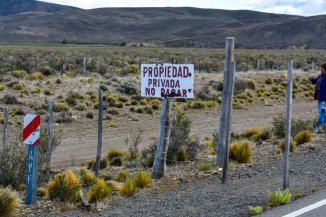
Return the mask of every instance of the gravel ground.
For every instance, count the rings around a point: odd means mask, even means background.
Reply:
[[[225,217],[230,216],[249,216],[247,209],[248,205],[260,205],[265,207],[266,210],[271,208],[265,205],[268,200],[267,189],[275,190],[282,185],[282,178],[283,164],[282,155],[275,153],[275,145],[262,145],[255,147],[253,163],[249,165],[234,165],[229,174],[228,184],[222,185],[220,179],[221,175],[220,172],[215,171],[207,173],[198,172],[194,172],[190,176],[188,171],[192,171],[196,168],[194,163],[170,167],[168,176],[161,181],[155,182],[153,188],[141,192],[136,197],[128,198],[115,197],[104,204],[100,204],[97,210],[91,213],[78,210],[74,210],[54,215],[57,216],[221,216]],[[326,188],[326,169],[325,165],[326,153],[324,142],[326,138],[325,134],[315,138],[314,142],[299,146],[294,154],[291,154],[290,165],[290,188],[292,193],[300,192],[307,195],[319,190]],[[167,182],[163,185],[157,184],[167,180],[174,180],[175,182]],[[179,176],[175,175],[179,172]]]

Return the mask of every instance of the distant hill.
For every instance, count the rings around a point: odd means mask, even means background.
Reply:
[[[186,8],[102,8],[90,10],[65,10],[53,13],[26,13],[0,17],[0,43],[60,43],[64,38],[68,43],[87,44],[119,44],[126,41],[128,45],[156,45],[172,47],[201,47],[222,48],[224,44],[224,38],[233,35],[236,39],[236,46],[240,48],[287,48],[292,46],[316,49],[326,49],[326,16],[320,16],[308,17],[273,14],[242,10],[238,11],[210,9]]]
[[[25,12],[56,12],[68,10],[75,10],[78,8],[49,3],[36,1],[37,0],[0,0],[0,16],[5,16],[17,14]]]

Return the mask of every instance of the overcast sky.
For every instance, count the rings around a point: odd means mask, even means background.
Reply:
[[[205,8],[228,9],[246,9],[267,12],[286,14],[291,14],[302,15],[306,16],[315,15],[326,14],[326,0],[189,0],[120,0],[43,0],[43,1],[61,4],[74,6],[86,9],[106,7],[163,7],[167,6],[178,7],[184,6],[193,7]]]

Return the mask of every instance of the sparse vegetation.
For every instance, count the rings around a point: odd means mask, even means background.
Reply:
[[[121,166],[122,164],[123,158],[125,153],[120,149],[118,148],[112,148],[108,150],[107,155],[108,159],[110,163],[110,165],[115,166]]]
[[[105,181],[104,179],[98,179],[94,185],[91,188],[87,195],[87,200],[91,202],[96,202],[101,201],[107,197],[111,192],[111,190],[108,185]]]
[[[283,191],[279,189],[278,190],[274,192],[275,191],[268,190],[268,194],[270,198],[269,204],[273,206],[277,206],[287,204],[291,202],[291,194],[289,190],[290,189],[287,189]]]
[[[214,168],[214,164],[212,163],[203,163],[199,165],[198,168],[199,171],[208,171],[213,169]]]
[[[295,136],[293,140],[296,142],[296,145],[299,145],[310,142],[312,141],[313,133],[310,132],[305,130],[306,131],[302,131],[300,132],[296,135]]]
[[[143,171],[138,171],[134,179],[134,183],[135,187],[142,188],[146,188],[150,186],[152,182],[151,174]]]
[[[249,163],[251,162],[252,154],[252,144],[248,141],[235,141],[231,143],[230,148],[230,159],[237,161],[239,163]]]
[[[260,215],[263,211],[263,207],[259,206],[254,206],[256,207],[250,206],[248,208],[250,214],[254,216],[256,215]]]
[[[79,191],[81,187],[80,181],[74,172],[70,170],[65,171],[67,172],[57,174],[48,184],[48,195],[50,200],[57,200],[63,202],[76,202],[80,200]]]
[[[132,179],[131,178],[127,178],[126,182],[125,183],[121,189],[119,190],[119,194],[122,196],[130,197],[134,195],[136,190],[136,188],[134,184]]]
[[[0,187],[0,216],[6,217],[14,216],[17,214],[18,208],[20,201],[19,196],[14,190],[9,187],[3,188],[4,187]]]

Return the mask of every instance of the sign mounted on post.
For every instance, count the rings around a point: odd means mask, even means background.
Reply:
[[[141,64],[141,97],[149,97],[172,98],[193,98],[194,96],[193,88],[194,80],[194,64]]]
[[[25,202],[27,205],[36,203],[37,191],[38,169],[38,156],[39,152],[40,134],[40,115],[27,114],[24,116],[23,133],[23,143],[28,145],[28,155],[27,170],[26,193],[26,198]]]
[[[40,132],[40,115],[28,114],[27,113],[24,117],[23,136],[23,144],[32,145],[37,145],[39,144]]]

